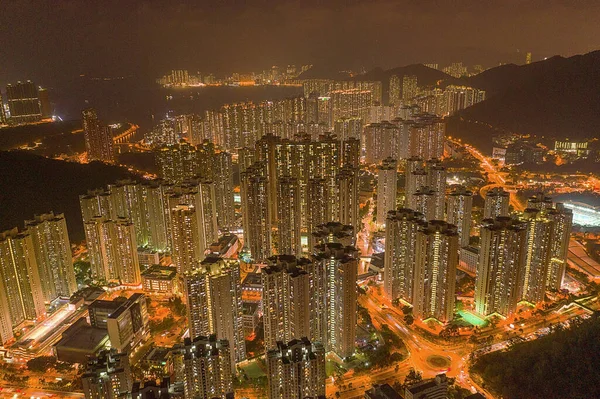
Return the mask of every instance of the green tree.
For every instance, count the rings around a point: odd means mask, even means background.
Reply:
[[[91,280],[91,263],[89,262],[79,260],[79,261],[74,262],[73,266],[75,271],[76,281],[78,285],[88,285]]]
[[[54,356],[41,356],[32,359],[27,362],[27,367],[30,371],[35,372],[44,372],[51,368],[55,368],[57,361]]]
[[[409,371],[409,372],[405,378],[403,385],[403,388],[405,388],[422,381],[422,372],[418,371],[413,368],[412,367]]]

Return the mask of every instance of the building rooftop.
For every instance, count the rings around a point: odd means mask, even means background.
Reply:
[[[58,348],[62,348],[84,352],[93,352],[105,345],[108,340],[108,335],[107,330],[90,326],[84,318],[80,318],[67,329],[63,332],[62,337],[54,346]]]
[[[175,278],[178,270],[174,267],[157,265],[153,265],[141,274],[142,277],[157,280],[171,280]]]
[[[396,392],[389,384],[374,384],[373,387],[365,392],[365,398],[370,399],[403,399],[401,395]]]
[[[226,254],[229,249],[238,241],[237,235],[233,234],[226,234],[220,237],[218,241],[211,244],[210,247],[211,252],[216,253],[222,255]]]
[[[258,308],[258,303],[243,302],[242,305],[242,313],[245,315],[253,315],[256,311]]]
[[[72,295],[70,299],[70,303],[75,303],[82,299],[87,302],[91,302],[96,300],[100,297],[106,293],[106,291],[99,287],[86,287],[76,292]]]
[[[262,286],[261,276],[260,273],[248,273],[244,279],[243,284],[244,285],[258,285]]]
[[[155,346],[143,356],[143,361],[155,363],[158,362],[165,362],[168,355],[172,350],[172,348],[166,347],[161,347]]]
[[[108,300],[96,300],[90,304],[88,308],[91,309],[98,309],[96,308],[111,310],[116,310],[124,302],[123,298],[119,297],[112,301]]]
[[[406,391],[411,393],[414,396],[420,393],[436,387],[445,382],[447,378],[445,374],[440,374],[435,377],[429,380],[425,380],[419,383],[417,383],[411,386],[406,388]]]

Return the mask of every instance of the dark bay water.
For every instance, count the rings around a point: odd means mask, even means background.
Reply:
[[[193,88],[164,88],[153,82],[132,78],[128,78],[120,80],[93,80],[84,77],[73,80],[64,86],[51,89],[50,94],[55,113],[64,119],[79,119],[81,110],[88,107],[96,108],[101,119],[107,123],[126,121],[138,124],[144,129],[150,128],[153,124],[153,120],[162,119],[167,112],[172,111],[176,114],[189,113],[201,113],[208,109],[215,109],[227,103],[285,98],[301,94],[302,88],[273,86],[235,87],[224,86]]]

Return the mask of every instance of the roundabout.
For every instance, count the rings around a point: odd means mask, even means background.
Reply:
[[[440,370],[445,370],[449,369],[451,364],[451,360],[450,358],[438,355],[432,355],[428,357],[427,357],[426,361],[428,366],[433,369]]]

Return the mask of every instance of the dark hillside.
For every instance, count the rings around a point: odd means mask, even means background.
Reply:
[[[24,220],[30,219],[36,214],[52,211],[56,213],[64,213],[66,218],[70,237],[72,241],[79,241],[84,239],[84,233],[78,195],[87,193],[87,190],[103,187],[120,179],[137,177],[124,168],[96,162],[88,164],[81,164],[45,158],[25,152],[14,152],[0,152],[0,227],[1,231],[18,226],[21,230]]]

